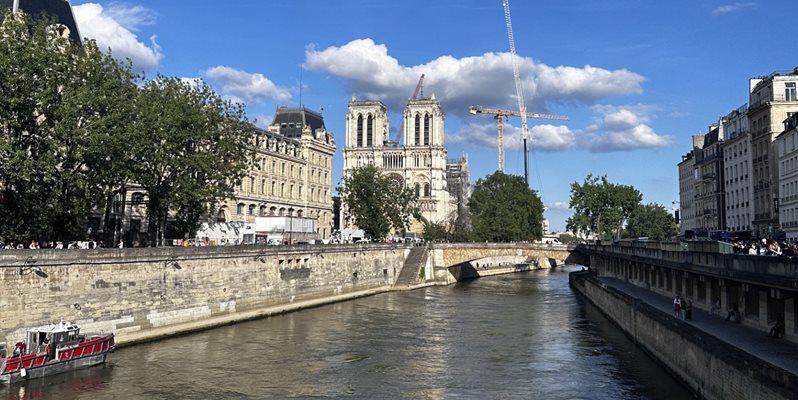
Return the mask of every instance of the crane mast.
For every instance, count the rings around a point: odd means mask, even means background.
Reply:
[[[522,135],[524,147],[524,173],[525,181],[528,185],[528,152],[527,148],[528,134],[527,116],[521,81],[514,40],[510,10],[509,5],[509,0],[503,0],[503,6],[504,10],[510,48],[514,79],[517,97],[518,106],[521,118],[522,126]]]
[[[408,100],[416,100],[418,96],[422,89],[425,76],[423,73],[420,77],[416,87],[413,94]],[[396,133],[394,142],[395,142],[401,145],[401,143],[404,127],[404,116],[401,122],[399,128]]]

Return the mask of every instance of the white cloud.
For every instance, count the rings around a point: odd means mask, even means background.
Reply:
[[[138,38],[131,30],[135,30],[138,26],[151,24],[154,20],[156,14],[140,6],[129,8],[116,3],[106,10],[100,4],[92,3],[86,3],[73,7],[77,25],[82,35],[88,38],[96,40],[98,45],[101,49],[111,48],[113,54],[118,60],[130,59],[135,69],[142,70],[150,70],[156,68],[164,56],[154,34],[151,38],[149,46],[142,42]]]
[[[650,107],[642,105],[618,106],[598,105],[591,108],[598,116],[590,126],[585,129],[585,145],[590,151],[599,152],[631,151],[641,149],[664,147],[672,143],[672,137],[658,134],[649,126],[650,118],[649,114],[654,110]]]
[[[556,202],[550,202],[546,204],[546,208],[549,210],[571,210],[571,208],[568,202],[558,201],[554,201]]]
[[[575,143],[575,134],[566,126],[558,126],[543,124],[529,128],[529,137],[528,146],[533,147],[536,151],[551,152],[563,151],[572,148]],[[478,147],[484,147],[498,150],[498,132],[497,125],[488,123],[481,124],[477,123],[472,123],[463,127],[460,131],[447,136],[447,140],[453,143],[465,143]],[[522,129],[505,123],[503,130],[503,140],[505,152],[523,150]]]
[[[259,114],[258,114],[254,116],[255,124],[258,127],[263,129],[267,129],[269,125],[273,121],[274,117],[273,115]]]
[[[157,15],[154,11],[141,6],[135,6],[129,7],[119,3],[112,3],[105,9],[105,13],[111,18],[127,29],[134,31],[138,30],[139,26],[153,25],[157,19]]]
[[[426,95],[434,94],[443,102],[447,112],[464,115],[469,105],[481,105],[500,108],[517,108],[510,53],[487,53],[477,56],[458,58],[446,55],[439,57],[424,64],[405,66],[389,54],[386,46],[367,38],[354,40],[340,47],[333,46],[318,51],[313,45],[306,49],[305,68],[325,72],[342,79],[350,91],[359,98],[377,99],[386,103],[390,109],[401,109],[412,92],[420,75],[425,74],[424,91]],[[587,65],[581,68],[565,66],[551,67],[527,57],[519,57],[519,66],[524,82],[525,98],[529,111],[544,111],[550,103],[592,104],[600,99],[610,96],[642,93],[643,76],[625,69],[607,70]]]
[[[216,66],[206,71],[205,75],[214,80],[222,86],[222,94],[231,100],[244,103],[259,102],[270,99],[275,101],[284,102],[291,99],[291,94],[289,90],[278,86],[262,74],[258,73],[252,73],[224,66]]]
[[[716,8],[712,11],[712,15],[720,15],[729,13],[741,10],[741,9],[753,7],[757,4],[753,2],[735,2],[737,3],[728,4],[720,6]]]

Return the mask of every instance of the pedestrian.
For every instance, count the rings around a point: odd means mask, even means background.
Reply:
[[[675,317],[676,317],[680,319],[682,318],[682,306],[681,299],[679,295],[676,295],[673,302],[673,309]]]
[[[684,316],[685,320],[691,321],[692,319],[692,311],[693,309],[692,304],[692,300],[688,299],[685,307]]]
[[[778,313],[776,322],[770,330],[768,337],[778,338],[784,334],[785,328],[785,322],[783,313]]]
[[[718,312],[721,308],[721,302],[719,297],[716,297],[714,302],[713,303],[710,308],[710,314],[713,315]]]

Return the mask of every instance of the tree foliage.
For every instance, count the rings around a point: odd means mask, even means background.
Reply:
[[[135,127],[136,137],[134,148],[136,158],[134,174],[138,183],[146,189],[149,197],[148,211],[149,225],[148,235],[153,245],[159,236],[163,236],[163,223],[169,210],[177,210],[182,229],[184,234],[196,229],[200,216],[206,211],[203,206],[215,203],[233,194],[236,185],[240,183],[249,157],[248,142],[255,134],[254,127],[245,120],[243,106],[222,100],[206,83],[188,83],[177,78],[159,77],[145,83],[137,99],[137,123]]]
[[[478,180],[468,204],[472,220],[473,232],[475,239],[496,242],[534,240],[542,238],[543,205],[537,193],[528,187],[521,176],[510,176],[498,171],[488,177]]]
[[[353,224],[364,231],[365,235],[373,240],[382,238],[392,231],[399,232],[403,237],[405,231],[409,228],[412,218],[418,218],[420,214],[418,209],[416,196],[410,188],[404,188],[396,181],[384,175],[373,164],[352,169],[349,174],[343,178],[337,189],[345,208],[344,220],[349,224]]]
[[[244,119],[242,106],[223,101],[205,84],[192,85],[175,78],[160,77],[144,82],[131,71],[130,63],[120,63],[89,40],[77,45],[57,34],[47,21],[33,23],[23,14],[15,16],[6,13],[0,26],[0,238],[7,240],[77,240],[86,237],[87,219],[94,209],[104,209],[107,222],[116,193],[122,193],[126,184],[136,182],[150,189],[148,209],[153,229],[161,228],[167,211],[175,211],[186,230],[195,227],[206,206],[231,194],[244,169],[248,156],[246,142],[255,129]]]
[[[81,238],[85,233],[84,221],[91,210],[103,202],[102,188],[109,183],[108,174],[123,174],[113,167],[121,150],[131,122],[130,98],[135,97],[136,78],[128,66],[117,63],[110,54],[101,52],[93,41],[87,41],[80,47],[59,36],[45,22],[33,24],[26,17],[6,15],[1,26],[0,45],[0,192],[3,200],[0,204],[0,237],[19,240],[32,238],[47,239]]]
[[[632,237],[647,237],[653,240],[667,240],[678,234],[678,227],[673,216],[668,211],[665,207],[659,204],[653,203],[652,204],[642,205],[636,208],[632,213],[628,221],[627,228],[628,234]]]
[[[422,236],[425,241],[439,241],[446,240],[450,237],[450,233],[445,224],[436,223],[432,222],[425,225],[423,231]]]
[[[596,177],[588,175],[582,184],[575,182],[571,184],[571,193],[570,206],[574,211],[574,215],[566,220],[566,229],[572,232],[577,236],[597,235],[599,237],[613,237],[620,238],[624,224],[629,218],[633,211],[639,206],[642,199],[642,194],[632,186],[615,184],[608,181],[606,176]]]

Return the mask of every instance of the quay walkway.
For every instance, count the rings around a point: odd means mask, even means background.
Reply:
[[[732,345],[752,355],[792,373],[798,375],[798,344],[781,338],[777,339],[768,337],[766,332],[747,326],[735,323],[733,320],[725,321],[727,313],[724,306],[716,316],[694,306],[692,321],[680,321],[691,325],[716,338]],[[657,309],[673,316],[673,299],[615,278],[603,277],[596,277],[600,282],[635,297]]]

